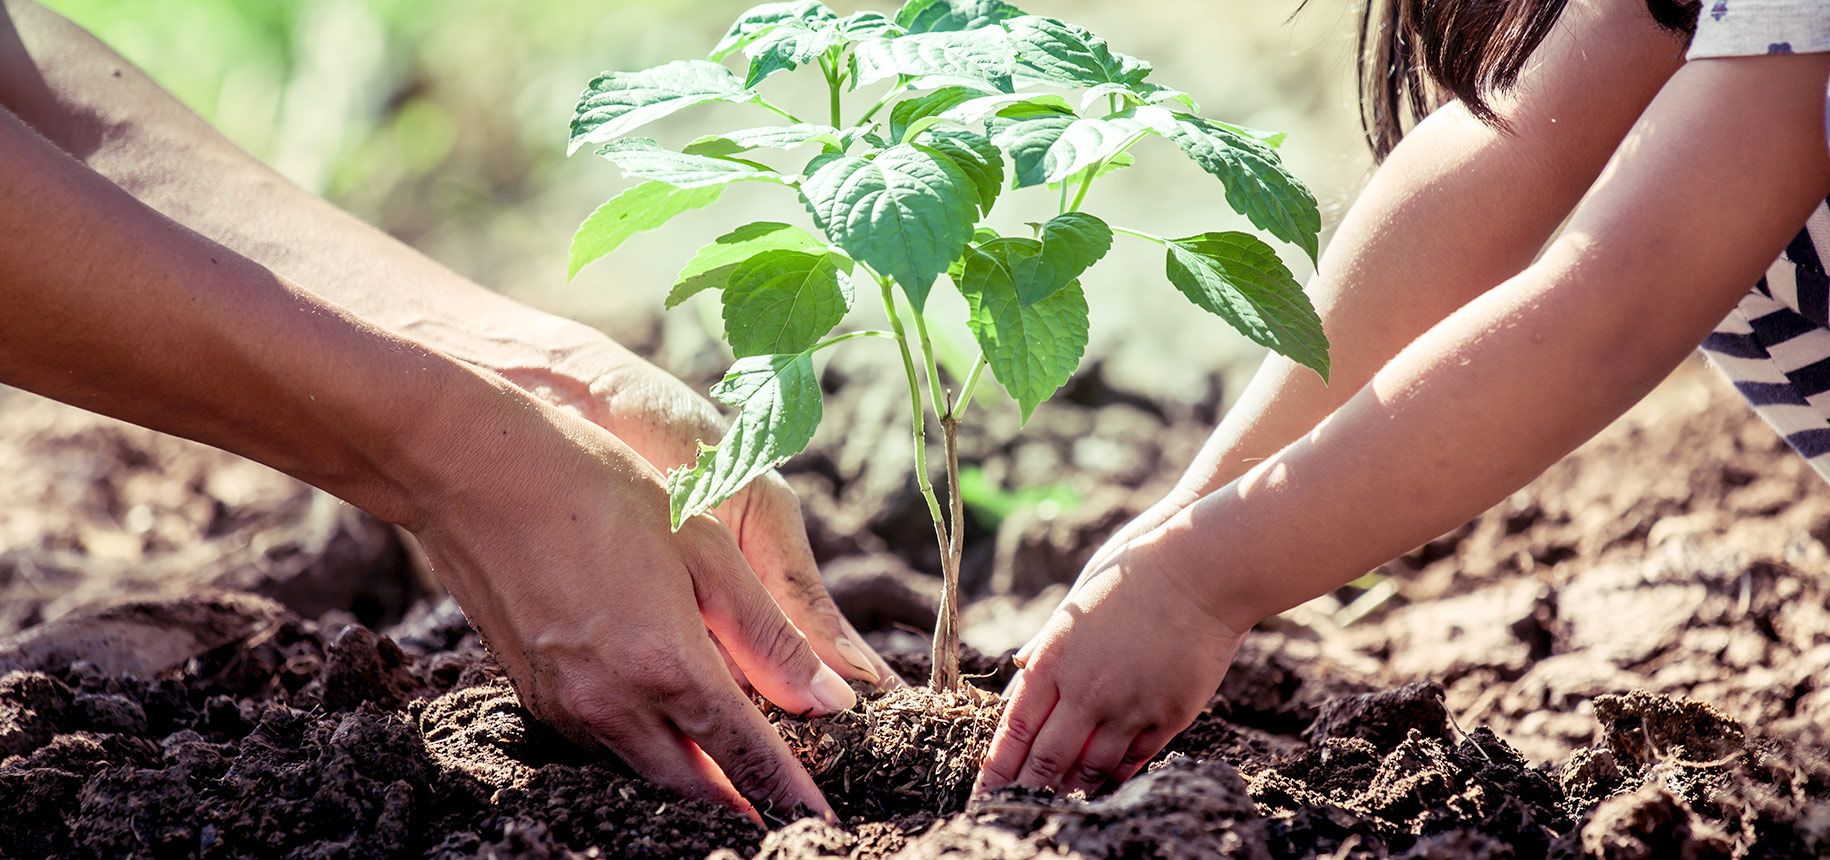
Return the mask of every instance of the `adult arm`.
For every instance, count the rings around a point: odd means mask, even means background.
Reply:
[[[128,62],[72,23],[28,0],[0,0],[0,103],[65,151],[157,211],[375,324],[488,370],[607,429],[659,470],[696,459],[698,442],[720,439],[725,423],[713,406],[679,381],[587,326],[536,310],[477,285],[292,183],[226,139]],[[825,662],[847,676],[873,682],[895,676],[841,615],[821,584],[795,496],[780,477],[769,473],[714,512],[737,535],[746,559]]]
[[[1049,622],[1020,678],[985,773],[1029,784],[1055,784],[1067,773],[1124,779],[1189,722],[1223,675],[1240,635],[1258,620],[1327,591],[1478,513],[1525,483],[1627,409],[1683,359],[1741,297],[1830,190],[1830,164],[1816,105],[1830,54],[1695,60],[1675,74],[1630,132],[1558,240],[1528,269],[1459,309],[1410,345],[1314,430],[1114,553]],[[1140,629],[1183,631],[1187,636],[1137,636]]]
[[[706,630],[708,625],[764,694],[790,710],[831,712],[855,701],[843,680],[823,665],[749,570],[726,528],[704,516],[671,534],[660,474],[611,434],[465,363],[363,321],[295,284],[158,214],[54,147],[8,111],[0,109],[0,368],[0,382],[240,453],[306,480],[415,533],[532,708],[578,740],[606,744],[648,776],[689,793],[786,811],[801,805],[830,812],[812,782],[727,672]]]

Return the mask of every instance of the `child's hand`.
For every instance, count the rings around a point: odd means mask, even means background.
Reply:
[[[1024,665],[1007,692],[1010,698],[974,791],[983,791],[1009,785],[1091,793],[1129,778],[1176,734],[1188,726],[1216,691],[1244,635],[1215,617],[1201,591],[1188,586],[1202,572],[1171,563],[1165,545],[1176,538],[1159,530],[1137,537],[1094,562],[1033,642]]]

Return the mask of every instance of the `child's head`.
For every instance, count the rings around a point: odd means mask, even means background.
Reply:
[[[1377,159],[1382,160],[1403,135],[1405,127],[1449,99],[1460,99],[1475,116],[1490,122],[1498,120],[1485,98],[1516,83],[1520,70],[1563,12],[1568,0],[1366,0],[1360,24],[1358,81],[1361,94],[1362,127]],[[1687,33],[1694,30],[1699,9],[1698,0],[1646,0],[1651,15],[1664,27]]]

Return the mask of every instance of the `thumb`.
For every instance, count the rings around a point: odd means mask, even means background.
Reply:
[[[700,613],[717,641],[723,646],[757,692],[780,707],[793,713],[823,715],[852,708],[857,699],[850,686],[818,657],[800,631],[787,618],[743,558],[728,530],[711,517],[700,517],[686,523],[680,531]]]

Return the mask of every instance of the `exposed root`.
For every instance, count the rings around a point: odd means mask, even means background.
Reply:
[[[1002,702],[996,695],[965,686],[941,693],[923,686],[903,688],[860,700],[858,708],[824,718],[802,718],[771,709],[769,716],[842,818],[878,820],[917,813],[948,814],[962,810],[1001,714]]]

